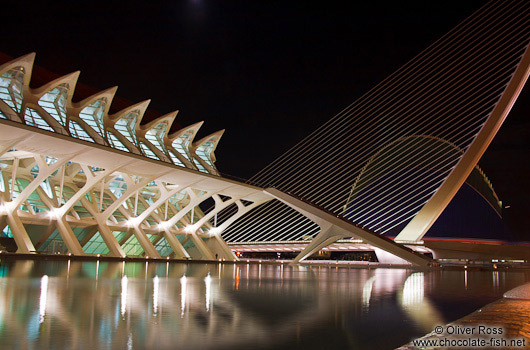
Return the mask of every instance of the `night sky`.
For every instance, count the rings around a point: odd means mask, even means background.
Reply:
[[[486,1],[409,1],[352,3],[261,1],[223,1],[190,0],[170,2],[43,2],[15,1],[3,5],[1,51],[15,57],[31,52],[37,52],[36,64],[60,74],[81,70],[80,82],[99,89],[119,85],[117,95],[133,102],[152,99],[150,108],[162,114],[178,109],[177,123],[183,126],[205,120],[199,138],[221,129],[227,129],[216,151],[217,165],[221,172],[245,178],[250,177],[375,85],[483,5]],[[510,208],[505,211],[509,223],[519,237],[530,237],[526,222],[530,212],[528,202],[530,195],[529,174],[530,124],[527,117],[530,112],[530,85],[522,94],[504,126],[480,163],[492,182],[499,196]]]

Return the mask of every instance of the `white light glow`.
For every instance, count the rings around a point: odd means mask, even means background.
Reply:
[[[211,283],[212,279],[209,273],[208,274],[204,279],[205,283],[206,290],[205,294],[206,304],[206,311],[208,312],[210,308],[210,303],[211,287]]]
[[[44,320],[44,318],[46,310],[47,297],[48,281],[48,277],[49,276],[45,275],[41,278],[41,283],[40,306],[39,310],[40,316],[39,323],[42,323]]]
[[[155,316],[156,316],[158,309],[158,303],[159,285],[159,280],[158,276],[155,276],[153,279],[153,309]]]
[[[188,225],[187,227],[186,225],[185,231],[189,233],[194,233],[198,228],[198,226],[196,225]]]
[[[181,318],[183,317],[185,309],[186,303],[186,295],[187,283],[187,279],[185,275],[180,279],[181,287]]]
[[[127,293],[128,281],[127,276],[123,276],[121,282],[121,315],[124,316],[126,311],[127,299]]]
[[[127,226],[130,227],[134,227],[138,226],[141,222],[142,220],[137,217],[130,217],[126,222]]]
[[[158,228],[161,230],[164,230],[170,228],[172,226],[170,222],[166,221],[163,221],[158,224]]]
[[[48,212],[48,216],[54,219],[57,219],[63,216],[64,212],[61,208],[53,208]]]
[[[217,227],[214,227],[208,230],[209,234],[214,235],[219,234],[221,231],[221,229]]]
[[[373,286],[376,276],[372,276],[371,278],[367,280],[363,287],[362,299],[362,303],[364,307],[368,308],[369,306]]]
[[[0,213],[3,213],[11,211],[14,207],[14,203],[10,202],[5,202],[1,205],[0,206]]]

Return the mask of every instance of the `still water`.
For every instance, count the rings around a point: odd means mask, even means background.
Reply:
[[[361,269],[334,267],[296,267],[262,264],[214,264],[17,261],[0,265],[0,348],[7,349],[392,349],[432,330],[434,326],[455,320],[501,297],[503,292],[530,280],[530,271],[442,271],[420,272],[402,269]]]

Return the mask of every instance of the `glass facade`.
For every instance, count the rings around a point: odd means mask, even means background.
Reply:
[[[40,129],[46,130],[54,132],[54,130],[48,123],[38,112],[31,108],[26,108],[24,118],[27,125],[29,125],[37,127]]]
[[[155,125],[155,126],[146,132],[145,138],[149,141],[163,153],[167,154],[166,145],[165,147],[164,138],[166,134],[168,126],[168,122],[164,121]]]
[[[176,139],[172,142],[172,147],[174,148],[182,155],[187,159],[191,161],[192,159],[191,152],[190,154],[189,148],[189,144],[190,144],[194,134],[190,131],[187,131],[181,135]]]
[[[109,143],[111,146],[111,147],[124,151],[128,152],[129,151],[127,147],[111,132],[110,132],[107,134]]]
[[[158,160],[159,158],[145,143],[141,142],[140,145],[142,151],[144,155],[148,157],[153,159],[157,159]]]
[[[190,199],[185,189],[165,200],[164,204],[153,207],[165,192],[159,188],[160,182],[154,180],[124,200],[130,177],[133,183],[138,183],[139,178],[135,175],[120,175],[114,174],[88,189],[84,187],[89,176],[77,163],[70,161],[55,167],[60,159],[44,154],[41,159],[49,166],[55,166],[46,179],[39,178],[41,170],[35,162],[26,162],[32,157],[24,154],[24,161],[14,162],[8,151],[0,162],[0,192],[9,193],[9,200],[19,200],[15,209],[24,212],[23,224],[36,250],[45,253],[68,253],[68,247],[53,222],[65,214],[67,222],[86,255],[106,255],[110,251],[96,227],[95,213],[107,210],[115,201],[120,201],[119,205],[110,209],[114,212],[108,216],[108,224],[119,244],[128,256],[142,256],[146,254],[130,228],[131,220],[145,212],[147,217],[141,224],[148,238],[161,256],[171,256],[174,251],[159,230],[159,224],[178,214],[188,204]],[[30,79],[24,75],[29,68],[25,62],[16,65],[0,74],[0,124],[12,124],[1,119],[8,119],[47,131],[90,142],[97,142],[126,152],[130,152],[157,160],[170,161],[177,165],[207,172],[205,167],[195,162],[199,157],[191,153],[189,148],[195,134],[195,127],[189,127],[175,140],[169,144],[166,137],[173,121],[166,118],[155,121],[140,141],[136,132],[137,124],[142,117],[140,108],[123,114],[113,125],[108,115],[109,100],[104,97],[97,98],[80,107],[68,104],[69,94],[73,93],[71,83],[47,85],[44,92],[34,95],[32,90],[23,90]],[[176,229],[183,229],[191,219],[188,212],[181,220],[172,226]],[[23,191],[36,179],[38,184],[31,194]],[[192,222],[197,222],[204,214],[197,208]],[[80,191],[87,191],[74,203],[68,202]],[[102,169],[86,164],[97,175]],[[9,176],[18,168],[19,173],[13,181]],[[183,243],[186,236],[177,234],[177,239]],[[5,227],[3,234],[10,235],[10,227]],[[170,189],[176,184],[162,183]],[[62,175],[63,171],[67,175],[63,182]],[[7,204],[4,210],[11,210]],[[35,158],[41,157],[37,151]],[[75,247],[70,247],[76,255]],[[102,185],[106,189],[101,193]]]
[[[42,96],[38,102],[39,106],[41,106],[45,111],[62,125],[66,126],[67,115],[66,108],[66,104],[68,92],[68,84],[61,84]]]
[[[214,141],[210,141],[196,149],[197,155],[191,153],[189,148],[195,134],[195,128],[189,128],[170,144],[166,144],[166,136],[172,121],[164,120],[157,123],[145,133],[145,139],[143,143],[139,141],[136,132],[136,125],[141,115],[141,111],[137,109],[125,114],[111,127],[105,126],[109,101],[105,96],[94,100],[84,107],[75,115],[69,115],[70,111],[67,106],[70,85],[66,83],[59,84],[40,96],[37,103],[40,108],[28,106],[24,107],[24,90],[25,76],[27,67],[22,63],[0,74],[0,98],[13,112],[5,110],[0,111],[0,119],[22,120],[28,125],[48,131],[59,133],[90,142],[98,142],[123,151],[144,155],[153,159],[172,162],[176,165],[204,172],[211,172],[210,166],[215,169],[211,157]],[[204,165],[199,164],[194,156],[202,161]]]
[[[0,99],[17,112],[20,113],[23,99],[23,88],[24,76],[25,72],[23,67],[16,67],[11,69],[5,73],[0,77]]]
[[[215,146],[215,139],[210,139],[199,146],[195,151],[196,154],[211,167],[214,168],[214,166],[213,162],[211,158],[211,153],[212,153]]]
[[[127,114],[121,118],[115,123],[114,128],[116,130],[121,134],[129,141],[133,144],[138,147],[138,142],[135,129],[139,113],[138,111],[134,111]]]
[[[170,157],[174,164],[184,167],[186,166],[182,163],[182,162],[172,151],[167,152],[169,153]]]
[[[104,112],[107,101],[106,97],[93,102],[86,107],[79,113],[79,117],[102,137],[105,138],[105,132],[103,120]]]
[[[76,122],[74,121],[70,121],[69,124],[69,130],[71,135],[76,138],[87,141],[91,142],[95,142],[91,136]]]
[[[194,158],[193,160],[198,170],[205,173],[209,173],[208,172],[204,166],[197,160]]]

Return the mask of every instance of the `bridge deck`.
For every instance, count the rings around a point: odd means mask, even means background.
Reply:
[[[320,232],[295,260],[295,262],[301,261],[324,247],[344,237],[354,237],[359,239],[398,258],[415,265],[424,266],[432,265],[434,261],[430,258],[414,251],[409,248],[397,243],[390,239],[370,231],[343,218],[314,205],[273,188],[268,188],[264,192],[283,202],[304,215],[319,225],[321,230]]]

